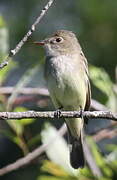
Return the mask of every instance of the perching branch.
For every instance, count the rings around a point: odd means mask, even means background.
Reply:
[[[18,53],[21,48],[28,39],[32,34],[35,30],[37,25],[38,24],[39,24],[41,20],[48,10],[54,1],[55,0],[49,0],[48,2],[43,9],[42,9],[40,14],[32,25],[28,32],[26,34],[21,41],[17,44],[15,48],[11,50],[10,51],[8,55],[4,61],[2,61],[4,62],[0,64],[0,69],[1,69],[8,65],[8,63],[11,57],[12,57]]]
[[[54,138],[53,138],[46,144],[42,145],[34,150],[24,157],[17,160],[17,161],[10,164],[0,169],[0,176],[2,176],[8,173],[18,169],[29,164],[40,155],[53,143],[56,138],[55,136]],[[100,170],[99,169],[96,165],[94,161],[93,159],[92,161],[92,155],[88,146],[87,145],[86,140],[84,144],[85,146],[85,157],[87,161],[88,164],[92,170],[94,175],[96,175],[100,176],[101,174]],[[67,129],[66,128],[65,123],[60,129],[58,132],[62,137],[66,132]]]
[[[115,113],[113,113],[109,111],[85,111],[81,113],[81,111],[61,111],[59,114],[59,118],[72,118],[76,117],[74,118],[82,117],[90,119],[94,118],[94,120],[97,119],[101,118],[111,120],[109,119],[117,121],[117,114]],[[7,120],[14,119],[31,118],[53,118],[51,119],[58,117],[57,115],[57,111],[38,112],[34,111],[28,111],[26,112],[0,112],[0,120]]]

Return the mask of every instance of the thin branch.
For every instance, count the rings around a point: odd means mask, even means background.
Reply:
[[[2,61],[4,62],[0,64],[0,69],[1,69],[8,65],[10,58],[14,56],[14,54],[15,56],[17,52],[18,53],[21,48],[28,39],[32,34],[35,30],[37,25],[38,24],[39,24],[41,20],[48,10],[54,1],[55,0],[49,0],[48,2],[43,9],[42,9],[40,14],[32,25],[28,32],[26,34],[21,41],[17,44],[15,48],[11,50],[10,51],[8,55],[4,61]]]
[[[102,111],[108,111],[108,108],[99,102],[93,99],[91,99],[91,107],[93,110]]]
[[[14,170],[18,170],[17,169],[26,165],[30,163],[46,150],[48,147],[49,146],[56,140],[56,136],[54,137],[46,144],[42,145],[34,150],[35,151],[30,152],[29,154],[24,157],[19,159],[15,162],[0,169],[0,176],[4,176],[3,175],[8,173]],[[60,128],[61,129],[57,132],[62,136],[64,135],[66,131],[66,127],[65,124]]]
[[[45,88],[35,87],[37,88],[28,87],[24,87],[22,88],[17,92],[20,94],[27,94],[25,95],[31,94],[36,95],[49,96],[49,93],[47,89]],[[16,87],[11,86],[7,86],[5,87],[0,87],[0,94],[12,94],[15,88]]]
[[[38,87],[34,88],[30,87],[25,87],[21,88],[19,91],[18,90],[19,94],[26,94],[26,95],[30,94],[35,95],[47,96],[47,97],[49,96],[49,92],[48,92],[47,88],[42,88]],[[102,111],[108,111],[108,108],[96,100],[92,99],[91,102],[91,109],[100,111],[104,110]],[[13,93],[14,89],[16,88],[12,86],[7,86],[5,87],[0,87],[0,94],[9,94]]]
[[[116,136],[117,136],[117,129],[111,129],[113,130],[105,129],[103,130],[102,130],[96,134],[94,136],[93,134],[93,139],[97,142],[104,139],[110,139]]]
[[[115,113],[113,113],[109,111],[85,111],[81,113],[81,111],[62,111],[59,113],[59,118],[73,118],[73,117],[77,118],[82,116],[88,118],[92,119],[94,120],[98,118],[98,119],[101,118],[111,120],[109,119],[117,121],[117,114]],[[57,115],[57,111],[48,111],[40,112],[32,111],[29,111],[25,112],[0,112],[0,120],[16,119],[29,118],[56,118],[58,117]]]
[[[117,121],[111,121],[109,124],[103,127],[98,128],[100,129],[95,130],[90,133],[91,136],[94,136],[102,131],[106,129],[112,129],[117,126]]]
[[[56,137],[53,137],[50,142],[37,148],[26,156],[17,160],[17,161],[0,169],[0,176],[4,176],[3,175],[22,167],[31,163],[31,161],[32,161],[45,151],[48,147],[50,145],[55,141]],[[28,112],[28,115],[36,115],[33,117],[39,117],[54,118],[56,113],[55,112],[38,112],[31,111],[27,112],[21,112],[17,114],[18,113],[8,112],[2,112],[5,113],[8,115],[22,115],[20,114],[25,113],[23,114],[26,118],[29,116],[25,116]],[[92,161],[92,153],[91,155],[90,150],[87,146],[86,141],[84,145],[85,147],[84,149],[86,150],[87,154],[85,152],[86,159],[88,164],[92,170],[94,175],[98,175],[96,176],[100,177],[101,173],[99,168],[97,167],[95,163],[93,163],[93,167],[91,163]],[[86,111],[82,114],[85,116],[88,115],[93,117],[94,113],[95,114],[95,118],[99,118],[97,116],[97,113],[100,117],[107,114],[110,118],[110,114],[112,117],[112,113],[110,112],[97,111],[91,112]],[[81,116],[81,112],[75,112],[75,115],[74,112],[61,112],[61,117],[66,116],[64,117],[68,116],[71,117],[72,115],[75,116],[79,117]],[[59,132],[61,135],[62,136],[65,134],[66,130],[66,126],[64,125],[60,128]],[[117,119],[117,115],[113,115],[116,116],[116,120]],[[18,117],[21,119],[21,116]],[[5,115],[3,119],[6,117]]]

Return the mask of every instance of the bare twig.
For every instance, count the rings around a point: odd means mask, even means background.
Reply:
[[[49,96],[49,93],[47,89],[45,88],[35,87],[37,88],[26,87],[24,87],[19,90],[19,94],[24,94],[28,95],[26,94],[40,95],[45,96]],[[6,86],[8,87],[0,87],[0,94],[9,94],[13,93],[13,92],[15,88],[16,87],[10,86]]]
[[[8,55],[4,61],[2,61],[4,62],[0,64],[0,69],[1,69],[8,65],[10,58],[14,56],[14,54],[15,56],[17,52],[18,53],[21,48],[27,40],[32,34],[34,32],[37,25],[38,24],[39,24],[41,20],[48,10],[50,6],[51,6],[54,1],[55,0],[49,0],[48,2],[43,9],[42,9],[40,14],[32,25],[30,29],[23,38],[16,46],[14,49],[10,50],[9,54]]]
[[[55,141],[56,137],[56,136],[50,140],[51,141],[46,144],[42,145],[34,150],[35,151],[30,152],[29,154],[24,157],[19,159],[15,162],[0,169],[0,176],[4,176],[3,175],[15,170],[17,170],[17,169],[26,165],[30,163],[47,149],[49,145],[50,145]],[[66,126],[64,125],[63,125],[58,132],[62,136],[65,134],[66,130]]]
[[[111,120],[109,119],[117,121],[117,114],[115,113],[109,112],[111,111],[86,111],[82,112],[82,113],[81,115],[81,111],[61,111],[59,117],[60,118],[71,118],[75,117],[77,118],[82,116],[88,118],[92,119],[93,117],[94,119],[94,120],[98,118],[98,119],[101,118]],[[33,111],[29,111],[25,112],[0,112],[0,120],[14,119],[31,118],[52,118],[52,119],[57,117],[56,112],[56,111],[39,112]]]
[[[14,163],[11,164],[7,166],[0,169],[0,174],[1,176],[26,165],[30,163],[30,162],[36,158],[45,151],[48,146],[53,142],[53,138],[48,144],[40,146],[40,147],[36,149],[32,152],[30,153],[26,156],[22,158],[21,158]],[[8,119],[6,118],[16,119],[20,119],[26,117],[24,118],[34,117],[38,117],[43,118],[41,117],[48,118],[54,118],[55,116],[55,111],[51,112],[39,112],[29,111],[27,112],[17,112],[19,113],[11,112],[6,112],[0,113],[0,118],[2,114],[2,119]],[[86,111],[82,114],[86,117],[99,118],[99,117],[103,118],[107,118],[111,119],[112,117],[116,119],[117,121],[117,115],[110,112],[99,111],[89,112],[91,111]],[[81,116],[81,112],[61,112],[60,117],[79,117]],[[94,174],[100,176],[100,170],[99,170],[96,165],[95,168],[92,169],[92,164],[91,166],[90,160],[92,163],[92,156],[90,153],[90,159],[86,157],[88,163],[90,167],[93,171]],[[60,131],[62,136],[66,131],[66,127],[63,126]],[[89,154],[89,149],[87,149],[87,150]],[[56,138],[55,136],[54,139]],[[86,144],[84,145],[86,146]],[[84,148],[86,149],[86,147]]]
[[[99,102],[93,99],[91,99],[91,107],[93,110],[102,111],[108,111],[108,108]]]
[[[24,94],[29,95],[27,94],[38,95],[45,96],[49,96],[49,92],[48,92],[47,88],[42,88],[38,87],[34,88],[30,87],[24,87],[20,89],[19,90],[19,94]],[[105,111],[108,111],[108,108],[99,102],[93,99],[91,101],[91,108],[94,110],[103,111],[101,110]],[[16,87],[11,86],[7,86],[5,87],[0,87],[0,94],[9,94],[13,93],[13,92],[15,88]]]
[[[104,139],[108,138],[109,139],[114,137],[117,136],[117,129],[110,130],[108,129],[104,129],[100,131],[96,134],[94,136],[93,134],[93,139],[97,142]]]
[[[90,133],[91,136],[94,136],[102,131],[106,129],[112,129],[116,127],[117,125],[117,121],[110,121],[112,122],[107,125],[103,127],[98,128],[100,129],[95,130]]]

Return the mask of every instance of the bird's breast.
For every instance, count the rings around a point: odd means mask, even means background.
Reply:
[[[57,57],[49,59],[47,63],[46,61],[46,67],[47,73],[46,77],[48,86],[48,88],[52,96],[56,96],[61,103],[66,103],[66,106],[72,104],[75,106],[78,101],[82,101],[79,99],[83,97],[82,94],[84,93],[83,86],[84,83],[81,80],[80,74],[79,71],[78,63],[75,63],[72,58],[73,57],[59,56],[61,57]],[[81,96],[80,94],[81,92]]]
[[[72,60],[65,56],[61,56],[59,57],[51,58],[47,64],[48,64],[48,68],[45,69],[48,69],[48,73],[47,78],[48,83],[51,84],[51,83],[55,85],[54,86],[58,89],[62,89],[64,90],[68,87],[66,86],[70,86],[71,83],[68,81],[72,78],[73,80],[73,74],[74,66],[72,62],[69,62]]]

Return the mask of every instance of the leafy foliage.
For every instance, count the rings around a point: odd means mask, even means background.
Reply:
[[[111,80],[109,76],[106,71],[102,68],[99,68],[94,66],[90,66],[90,77],[93,83],[100,91],[104,93],[105,96],[106,94],[107,99],[106,103],[105,103],[107,107],[111,109],[112,111],[116,112],[117,110],[117,94],[114,90],[114,86],[116,86]]]

